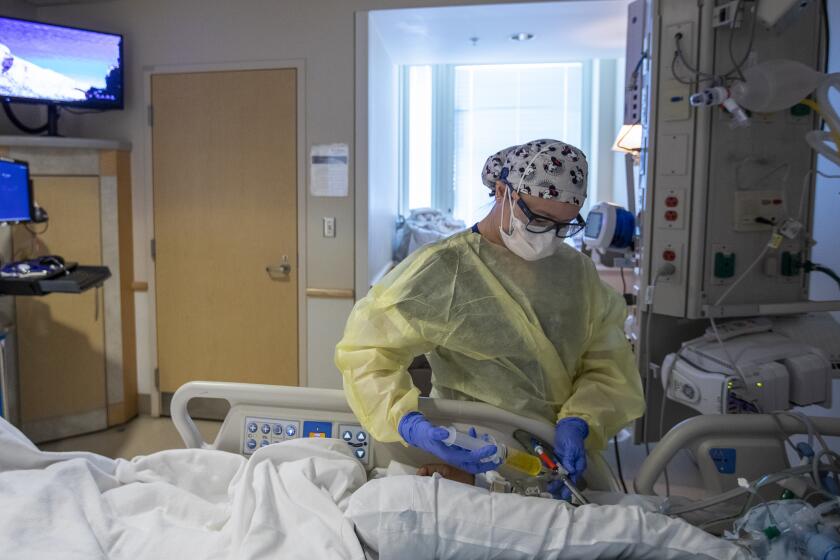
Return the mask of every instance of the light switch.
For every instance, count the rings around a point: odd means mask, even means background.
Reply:
[[[335,219],[334,217],[323,217],[323,236],[329,238],[333,238],[336,236]]]

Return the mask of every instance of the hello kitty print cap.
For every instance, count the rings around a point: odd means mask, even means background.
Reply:
[[[494,189],[496,181],[504,180],[518,193],[582,206],[587,196],[587,184],[588,168],[586,158],[581,150],[571,145],[553,139],[539,139],[517,146],[512,146],[500,151],[488,158],[482,173],[482,183],[489,188]]]

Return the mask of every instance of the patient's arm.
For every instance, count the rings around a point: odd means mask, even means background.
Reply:
[[[441,477],[473,486],[475,483],[475,477],[471,474],[447,464],[428,464],[420,467],[417,472],[417,476],[431,476],[437,472]]]

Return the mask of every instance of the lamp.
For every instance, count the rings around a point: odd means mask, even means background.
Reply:
[[[637,123],[631,125],[623,124],[612,147],[613,151],[629,153],[637,156],[642,147],[642,125]]]
[[[625,166],[628,210],[635,216],[636,211],[634,166],[639,160],[639,154],[642,148],[642,134],[643,130],[641,124],[637,123],[631,125],[623,124],[612,147],[613,151],[625,153]]]

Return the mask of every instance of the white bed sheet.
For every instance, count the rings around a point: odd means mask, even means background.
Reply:
[[[0,557],[7,559],[188,559],[361,559],[365,557],[351,522],[342,515],[350,495],[367,481],[364,470],[339,440],[299,440],[260,449],[249,461],[236,454],[206,450],[173,450],[128,460],[114,460],[88,453],[43,453],[15,428],[0,418]]]
[[[170,450],[129,460],[114,460],[91,453],[43,453],[14,427],[0,418],[0,557],[4,559],[244,559],[365,559],[365,551],[356,534],[365,539],[369,557],[390,558],[590,558],[592,553],[643,558],[685,557],[689,549],[718,558],[744,558],[733,547],[684,524],[650,513],[650,504],[573,508],[552,500],[491,493],[455,482],[421,477],[396,477],[368,482],[365,471],[341,440],[301,439],[261,448],[248,460],[237,454],[211,450]],[[632,543],[637,540],[654,546],[644,550]]]

